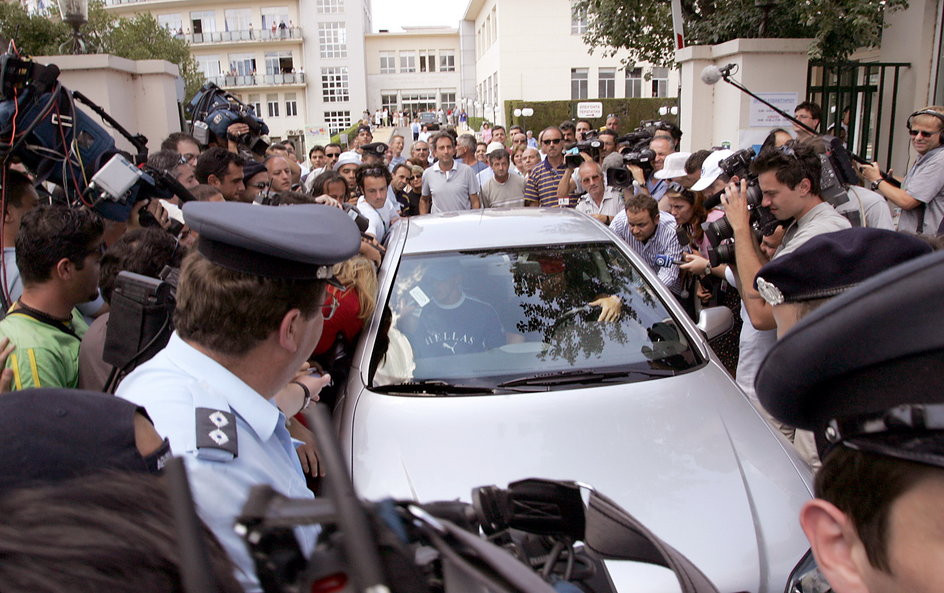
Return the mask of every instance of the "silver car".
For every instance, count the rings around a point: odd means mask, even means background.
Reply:
[[[609,496],[698,565],[722,592],[781,592],[809,546],[798,524],[798,510],[811,495],[809,471],[784,440],[771,429],[717,361],[700,329],[693,324],[646,264],[602,224],[571,210],[534,208],[482,210],[404,219],[393,227],[381,272],[377,312],[367,325],[354,357],[354,364],[334,414],[358,494],[370,500],[388,496],[426,501],[469,498],[472,487],[535,477],[586,482]],[[627,562],[606,562],[619,591],[678,591],[678,584],[669,570]]]

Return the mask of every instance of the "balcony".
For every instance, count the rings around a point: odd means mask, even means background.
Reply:
[[[224,75],[207,77],[207,81],[212,82],[221,88],[250,87],[280,86],[293,85],[305,85],[305,73],[283,73],[281,74],[259,75]]]
[[[302,29],[298,27],[270,30],[250,30],[196,33],[179,33],[174,35],[175,38],[186,41],[193,45],[220,43],[247,42],[273,42],[295,40],[302,40]]]

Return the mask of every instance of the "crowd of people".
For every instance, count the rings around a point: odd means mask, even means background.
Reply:
[[[271,144],[263,155],[250,155],[236,140],[249,130],[239,122],[203,147],[188,133],[171,133],[148,159],[148,167],[170,174],[194,199],[139,200],[126,222],[105,221],[91,209],[61,206],[20,162],[7,161],[2,173],[3,243],[0,389],[18,392],[0,397],[1,421],[10,431],[0,452],[0,509],[59,499],[123,508],[160,496],[162,485],[142,477],[160,470],[172,453],[184,456],[220,589],[260,589],[253,560],[232,525],[252,484],[268,484],[290,497],[309,498],[322,471],[313,436],[297,414],[313,400],[334,401],[358,337],[377,306],[377,273],[391,227],[412,216],[488,208],[572,208],[606,226],[644,261],[694,320],[703,306],[726,305],[740,321],[735,338],[713,344],[737,383],[762,413],[817,471],[817,498],[803,509],[802,521],[824,573],[837,591],[889,591],[887,579],[919,584],[919,561],[902,560],[890,542],[900,542],[896,500],[916,498],[935,514],[944,490],[940,411],[943,343],[933,329],[944,305],[928,285],[943,265],[934,257],[944,225],[944,107],[926,106],[906,120],[916,159],[900,184],[873,164],[852,165],[860,180],[825,186],[834,146],[818,133],[823,113],[815,103],[797,105],[795,130],[772,130],[756,158],[732,166],[742,153],[714,146],[680,153],[681,128],[659,121],[628,131],[613,114],[599,130],[586,120],[563,122],[534,134],[517,126],[467,131],[465,113],[441,115],[442,122],[408,128],[403,114],[377,110],[372,123],[411,129],[412,142],[395,133],[387,143],[374,141],[372,125],[361,124],[350,144],[315,146],[301,159],[291,142]],[[116,371],[111,363],[109,327],[121,272],[159,277],[177,269],[173,336],[153,358]],[[136,519],[152,527],[153,547],[167,549],[174,537],[157,515],[142,519],[116,511],[116,517],[69,528],[80,537],[95,538]],[[105,584],[111,565],[89,553],[71,556],[62,569]],[[0,567],[0,589],[9,581],[36,592],[55,588],[44,575]],[[865,479],[885,497],[864,505],[846,491]],[[4,539],[4,551],[44,545],[21,535]],[[303,552],[313,549],[318,529],[295,529]],[[89,480],[87,475],[104,469],[143,474],[135,488],[124,473]],[[170,583],[181,579],[166,561],[147,564]],[[866,558],[844,551],[838,541],[865,544]],[[903,412],[876,428],[875,415],[892,408]],[[868,315],[855,316],[853,296],[869,304]],[[834,352],[820,345],[846,333]],[[841,396],[845,390],[862,395],[853,404]],[[900,390],[905,375],[920,388]]]

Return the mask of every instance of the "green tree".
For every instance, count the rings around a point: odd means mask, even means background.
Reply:
[[[771,37],[776,38],[813,38],[809,56],[814,59],[843,60],[859,47],[873,47],[880,43],[884,14],[907,7],[907,0],[805,0],[801,2],[783,1],[764,7],[757,6],[754,0],[681,0],[686,44],[715,44],[737,38]],[[573,9],[587,18],[587,31],[583,39],[592,47],[601,49],[607,55],[614,55],[619,49],[628,50],[631,61],[645,61],[662,66],[671,66],[675,60],[670,0],[574,0]]]
[[[90,3],[88,22],[81,30],[90,53],[106,53],[133,60],[154,59],[164,59],[178,66],[185,85],[187,98],[193,96],[205,81],[190,53],[187,43],[174,37],[158,23],[154,17],[146,13],[140,13],[131,18],[118,17],[105,10],[101,0]],[[18,50],[30,55],[56,55],[60,53],[59,47],[71,38],[71,27],[62,21],[55,11],[50,15],[29,14],[17,3],[0,2],[0,39],[5,43],[14,38]]]

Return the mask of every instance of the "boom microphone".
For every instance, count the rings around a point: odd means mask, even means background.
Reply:
[[[701,74],[701,80],[706,84],[713,85],[720,81],[723,78],[728,76],[738,67],[737,64],[732,63],[720,68],[714,65],[705,66]]]

